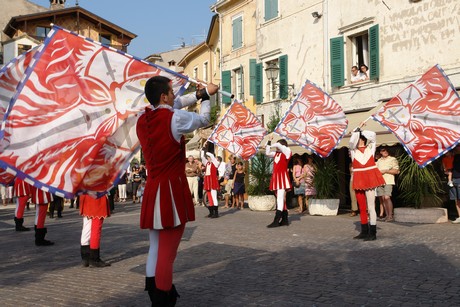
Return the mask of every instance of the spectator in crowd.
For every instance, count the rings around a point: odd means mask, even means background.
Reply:
[[[128,174],[126,171],[121,177],[118,183],[118,194],[119,202],[126,202],[127,196],[127,184]]]
[[[142,177],[139,171],[140,170],[139,167],[133,167],[133,171],[131,175],[132,181],[132,187],[133,199],[133,203],[135,203],[139,202],[139,198],[137,196],[137,190],[141,182],[142,178]]]
[[[446,173],[447,179],[447,183],[449,187],[453,187],[452,176],[452,172],[454,155],[452,150],[447,152],[446,152],[442,158],[442,164],[445,175]]]
[[[307,156],[307,161],[303,167],[303,168],[302,172],[304,177],[305,183],[305,201],[306,205],[305,210],[308,210],[309,200],[314,196],[317,194],[316,189],[314,185],[314,178],[316,171],[316,167],[314,163],[313,159],[314,158],[310,155]]]
[[[364,64],[363,63],[360,67],[360,72],[364,79],[365,80],[369,80],[368,66],[367,66]]]
[[[64,208],[64,198],[61,197],[56,195],[53,195],[53,200],[50,202],[49,207],[49,214],[50,218],[54,218],[54,212],[56,209],[57,213],[57,217],[59,218],[62,218],[62,212]]]
[[[365,76],[360,72],[357,66],[352,66],[351,71],[351,83],[356,83],[361,82],[365,80]]]
[[[292,171],[293,179],[294,193],[297,197],[297,202],[299,207],[298,209],[298,213],[303,213],[304,209],[304,205],[305,185],[305,177],[303,171],[303,163],[301,158],[297,155],[293,158],[293,167]]]
[[[456,146],[454,150],[454,155],[452,169],[452,179],[453,187],[450,188],[449,193],[450,200],[454,200],[456,204],[456,209],[459,217],[455,219],[455,220],[451,222],[455,224],[460,224],[460,146]]]
[[[243,164],[242,162],[237,162],[236,167],[236,169],[233,180],[233,193],[237,203],[237,209],[244,209],[244,205],[245,183],[245,173],[244,169]]]
[[[292,153],[288,146],[287,141],[283,139],[278,140],[278,142],[272,145],[271,144],[273,137],[271,134],[266,146],[266,156],[273,158],[273,171],[269,187],[271,191],[275,191],[276,195],[277,208],[273,222],[266,227],[270,228],[289,225],[287,208],[286,203],[286,190],[291,190],[291,183],[289,179],[288,168],[288,164],[291,157]],[[274,147],[276,151],[271,151]]]
[[[225,187],[225,195],[224,193],[225,203],[224,208],[229,208],[230,206],[229,201],[230,203],[230,197],[233,192],[233,181],[234,175],[236,171],[236,157],[230,154],[229,159],[229,160],[226,164],[226,170],[224,176],[227,181]],[[236,207],[235,203],[237,199],[233,198],[232,202],[231,207]]]
[[[210,115],[210,96],[216,93],[218,88],[215,84],[209,84],[206,89],[199,87],[197,92],[175,99],[171,80],[162,76],[154,76],[147,81],[145,87],[145,95],[151,105],[138,119],[136,129],[139,140],[143,150],[148,172],[148,176],[141,209],[140,228],[149,230],[149,237],[150,245],[146,267],[145,289],[148,293],[153,306],[175,306],[178,294],[173,283],[173,266],[186,222],[195,220],[195,210],[185,174],[185,143],[184,134],[209,125]],[[201,99],[200,114],[179,110]]]
[[[386,215],[385,222],[393,222],[393,204],[391,198],[393,187],[395,184],[395,175],[399,174],[399,165],[397,159],[394,157],[389,155],[388,149],[385,147],[381,147],[379,151],[381,156],[377,161],[376,165],[382,174],[385,181],[385,185],[377,187],[376,192],[376,196],[379,197],[380,202],[384,207]]]
[[[189,188],[194,200],[194,205],[197,206],[199,205],[198,184],[199,186],[199,175],[201,172],[201,168],[197,161],[196,160],[192,155],[189,155],[187,161],[185,165],[185,172]]]

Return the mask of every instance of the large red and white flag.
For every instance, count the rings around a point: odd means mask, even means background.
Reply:
[[[337,145],[347,129],[348,122],[344,113],[340,105],[326,93],[321,90],[318,86],[307,80],[301,91],[294,100],[285,115],[275,129],[275,132],[281,136],[291,140],[305,148],[324,158],[330,155]]]
[[[36,47],[23,54],[15,58],[0,69],[0,117],[2,125],[7,111],[9,109],[10,103],[15,93],[17,88],[24,76],[26,70],[30,64],[36,51]],[[14,175],[0,168],[0,184],[6,185],[12,183],[14,179]]]
[[[107,47],[71,32],[54,27],[41,47],[35,53],[34,58],[16,92],[5,116],[3,138],[0,143],[0,167],[12,174],[33,183],[37,187],[65,197],[72,197],[75,193],[84,192],[101,195],[113,186],[124,172],[130,160],[139,147],[135,128],[139,112],[149,105],[144,95],[144,84],[151,76],[164,75],[173,80],[173,87],[176,94],[182,91],[187,79],[183,76],[133,57],[118,50]]]
[[[259,145],[267,132],[258,118],[240,102],[235,100],[231,105],[211,134],[208,140],[237,156],[245,160],[248,160],[257,153]]]
[[[398,138],[405,149],[420,166],[425,166],[451,149],[460,141],[460,98],[453,85],[439,65],[435,65],[431,69],[389,101],[378,111],[372,117],[393,133]]]

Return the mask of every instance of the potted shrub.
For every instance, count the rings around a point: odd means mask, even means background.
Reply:
[[[276,206],[276,199],[269,189],[269,185],[272,172],[272,165],[273,161],[264,154],[258,152],[251,160],[249,171],[249,185],[247,190],[248,196],[248,205],[251,210],[258,211],[265,211],[274,210]]]
[[[315,187],[317,194],[311,198],[309,205],[309,215],[337,215],[340,199],[338,199],[339,183],[339,172],[336,164],[332,157],[329,157],[324,159],[320,159],[316,161],[316,171],[313,180],[313,184]]]
[[[395,220],[399,222],[430,223],[440,223],[448,221],[447,210],[439,207],[442,201],[438,194],[444,193],[441,187],[441,179],[439,175],[431,164],[422,169],[408,154],[404,153],[398,157],[398,161],[400,170],[397,181],[399,194],[398,198],[413,208],[395,208]],[[434,208],[419,209],[423,207],[434,207]]]

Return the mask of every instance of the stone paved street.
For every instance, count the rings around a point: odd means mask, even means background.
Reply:
[[[356,233],[360,218],[342,214],[331,217],[299,215],[292,209],[290,213],[291,226],[272,229],[264,227],[272,221],[274,212],[253,212],[249,210],[221,209],[219,219],[206,219],[207,210],[200,206],[196,211],[198,220],[188,225],[176,260],[174,282],[181,296],[176,306],[460,306],[460,225],[448,223],[435,225],[427,224],[378,223],[378,241],[366,242],[351,239]],[[101,257],[113,265],[100,269],[80,267],[79,243],[82,221],[76,209],[69,209],[67,203],[62,219],[47,219],[47,238],[55,242],[54,246],[37,248],[34,244],[34,232],[15,232],[13,226],[14,205],[0,207],[0,306],[149,306],[148,294],[143,291],[145,264],[148,247],[148,233],[139,229],[139,204],[117,204],[115,214],[104,223],[101,251]],[[25,226],[33,227],[34,207],[26,211]]]

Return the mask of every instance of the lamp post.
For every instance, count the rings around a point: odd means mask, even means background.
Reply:
[[[269,98],[273,99],[278,98],[278,95],[275,95],[276,85],[275,80],[277,80],[279,73],[280,68],[278,66],[275,62],[269,62],[265,70],[267,78],[270,80],[270,89],[271,97]]]

